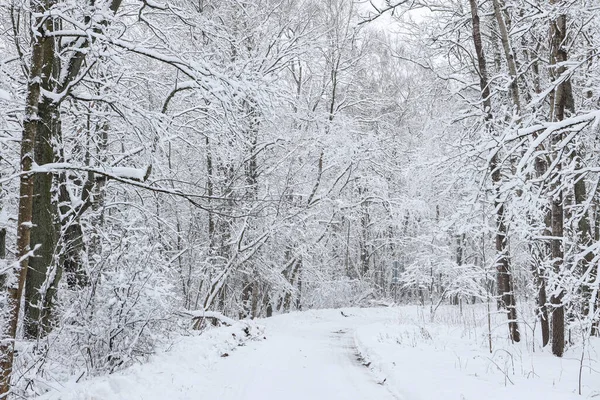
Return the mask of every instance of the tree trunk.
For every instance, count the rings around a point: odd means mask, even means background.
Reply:
[[[363,279],[367,278],[370,268],[369,257],[370,259],[368,239],[369,241],[369,228],[370,220],[368,199],[362,199],[360,210],[360,224],[361,230],[359,243],[361,274]],[[361,197],[368,195],[366,188],[362,187],[357,191]]]
[[[297,310],[302,310],[302,290],[303,286],[302,273],[302,259],[298,259],[297,270],[297,287],[298,293],[296,299],[295,305]]]
[[[43,71],[47,62],[45,48],[48,42],[53,41],[43,35],[43,30],[47,28],[48,20],[44,24],[40,18],[36,18],[32,25],[35,29],[31,39],[32,53],[30,62],[21,147],[21,171],[19,193],[17,237],[17,262],[13,271],[17,278],[15,284],[8,288],[8,295],[7,310],[8,320],[4,330],[3,341],[0,347],[0,397],[6,396],[10,389],[14,355],[14,347],[19,319],[21,299],[26,279],[31,248],[30,244],[32,219],[34,187],[34,180],[31,171],[39,121],[38,108],[41,91],[41,84]],[[31,1],[31,8],[33,12],[41,14],[55,3],[51,0],[46,0],[45,2]]]
[[[296,284],[297,280],[300,269],[300,261],[295,258],[291,262],[289,277],[289,283],[293,288]],[[292,291],[287,291],[284,296],[281,308],[282,311],[287,312],[291,311],[292,299]]]
[[[532,270],[537,290],[536,303],[536,313],[540,320],[542,339],[542,346],[545,347],[549,342],[550,329],[547,302],[547,274],[545,262],[551,254],[551,250],[550,243],[546,240],[540,240],[539,243],[530,245],[530,250],[532,261]],[[542,156],[537,156],[535,162],[536,176],[539,178],[545,175],[547,171],[547,160]],[[544,225],[543,236],[547,237],[552,235],[551,229],[551,220],[552,222],[551,210],[545,210]]]
[[[260,288],[258,283],[255,279],[253,282],[251,305],[251,317],[252,319],[257,318],[260,310],[259,309],[259,298]]]
[[[0,228],[0,260],[5,260],[6,258],[6,229],[4,228]],[[5,274],[0,274],[0,290],[4,290],[5,284],[5,278],[6,278]]]
[[[540,243],[541,249],[535,247],[535,245],[531,245],[530,249],[532,260],[532,271],[537,291],[536,302],[536,314],[540,320],[542,339],[542,346],[546,346],[549,341],[549,322],[547,306],[546,282],[547,278],[543,260],[547,259],[548,251],[548,244],[544,241]]]
[[[57,271],[58,265],[54,259],[58,234],[57,230],[58,222],[56,203],[53,199],[53,175],[49,173],[39,173],[34,176],[34,192],[31,237],[32,247],[40,245],[34,257],[30,259],[25,290],[25,336],[32,339],[38,338],[50,330],[52,309],[52,305],[60,272]],[[57,103],[46,100],[39,103],[39,114],[40,122],[37,127],[35,150],[35,162],[39,165],[55,162],[55,154],[52,144],[60,128],[60,116]],[[52,53],[47,53],[47,57],[52,57]]]
[[[577,267],[578,276],[587,276],[581,287],[582,303],[582,316],[595,318],[590,313],[591,309],[596,307],[592,304],[597,303],[598,299],[593,299],[594,293],[594,285],[598,272],[598,265],[593,263],[596,254],[588,249],[593,245],[593,236],[587,208],[585,204],[587,199],[587,190],[584,178],[584,174],[576,174],[574,178],[575,181],[573,189],[575,208],[577,214],[577,234],[575,238],[581,249],[585,252]],[[583,166],[577,149],[572,149],[573,161],[576,170],[580,170]],[[597,329],[598,319],[592,320],[592,334],[597,335]]]
[[[252,309],[252,302],[254,290],[254,285],[250,282],[246,282],[243,287],[241,299],[242,301],[241,303],[242,309],[239,314],[239,319],[243,319],[251,317]]]
[[[559,275],[564,266],[564,250],[562,246],[564,221],[563,198],[560,175],[561,171],[561,163],[559,162],[556,168],[557,184],[554,185],[552,192],[552,234],[551,251],[554,262],[554,272]],[[552,75],[555,81],[566,70],[563,64],[568,59],[566,50],[563,46],[566,36],[566,17],[563,13],[551,22],[550,31],[551,47],[550,62]],[[552,351],[554,355],[561,357],[564,352],[565,339],[564,308],[563,300],[564,290],[554,290],[550,300],[553,306],[552,317]],[[551,101],[550,120],[555,121],[562,121],[565,116],[565,112],[571,93],[570,83],[566,81],[559,84],[550,96]],[[560,143],[562,135],[555,135],[552,142],[555,147]],[[551,0],[550,4],[555,4],[555,0]]]
[[[494,13],[498,24],[500,36],[511,80],[510,85],[510,91],[514,106],[515,106],[515,110],[520,118],[521,105],[518,82],[517,69],[515,58],[511,47],[506,24],[502,15],[502,9],[504,6],[500,0],[493,0]]]
[[[516,342],[520,342],[520,334],[517,321],[516,303],[512,286],[508,249],[507,226],[506,227],[504,204],[500,198],[499,187],[501,180],[500,166],[498,163],[498,154],[496,151],[489,163],[489,168],[495,188],[495,197],[494,202],[496,213],[496,262],[498,291],[503,306],[507,309],[509,330],[511,339]],[[485,57],[480,28],[480,22],[476,0],[470,0],[474,46],[476,51],[479,70],[481,95],[483,100],[486,123],[489,125],[492,120],[490,93]]]
[[[271,295],[269,290],[266,290],[266,294],[263,298],[263,306],[265,309],[266,316],[267,318],[272,317],[273,313],[273,308]]]
[[[25,335],[30,338],[39,338],[51,329],[52,309],[57,285],[62,273],[62,264],[55,259],[59,223],[57,207],[52,195],[53,177],[51,173],[41,173],[34,176],[33,214],[32,216],[31,241],[32,246],[41,245],[34,258],[30,258],[25,291]],[[46,34],[54,31],[57,24],[56,18],[45,17],[41,31],[45,38],[40,41],[40,55],[42,62],[40,73],[41,87],[49,92],[66,90],[68,85],[75,81],[82,68],[87,52],[83,50],[90,46],[91,41],[84,41],[79,50],[75,50],[66,63],[58,55],[55,39]],[[52,143],[61,138],[60,102],[48,97],[37,100],[36,109],[38,119],[34,155],[36,164],[41,165],[56,162],[56,155]],[[32,10],[46,11],[56,4],[57,0],[45,0],[41,1],[32,1]],[[118,9],[122,0],[111,0],[109,8],[114,14]],[[68,240],[73,240],[78,228],[72,228]],[[68,266],[80,270],[80,264]],[[102,20],[98,25],[107,25],[106,20]],[[74,261],[73,253],[66,258]],[[99,31],[100,27],[96,26],[94,30]],[[91,21],[88,16],[87,24]],[[74,241],[81,240],[81,236]],[[61,69],[64,63],[65,69]]]
[[[553,239],[551,243],[551,252],[554,263],[554,272],[559,275],[564,261],[564,255],[562,247],[563,227],[563,218],[562,193],[559,189],[559,193],[555,195],[552,204],[552,233]],[[563,293],[562,290],[557,294],[553,294],[550,300],[553,306],[552,317],[552,351],[554,355],[561,357],[564,352],[564,306],[562,302]]]
[[[25,326],[25,336],[32,339],[40,337],[50,329],[51,321],[51,312],[57,280],[60,276],[54,258],[58,236],[57,227],[58,221],[56,203],[53,199],[52,189],[53,185],[53,173],[39,173],[34,176],[34,187],[31,235],[30,239],[32,248],[39,247],[34,257],[29,260],[25,290],[24,318]],[[58,138],[61,127],[60,116],[60,105],[49,97],[41,97],[37,107],[38,122],[34,150],[34,159],[36,164],[41,165],[56,162],[53,142]],[[43,64],[41,74],[41,88],[52,92],[59,81],[60,61],[56,56],[56,45],[54,37],[43,40],[42,51]],[[54,32],[56,22],[53,18],[47,18],[44,24],[43,32]],[[47,10],[54,5],[55,1],[45,1],[42,8]]]

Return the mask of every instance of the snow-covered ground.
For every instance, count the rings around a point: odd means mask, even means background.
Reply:
[[[533,344],[530,325],[521,324],[522,340],[518,345],[508,341],[504,314],[492,317],[492,350],[490,354],[487,325],[487,313],[483,307],[467,307],[461,312],[457,306],[447,306],[437,311],[435,320],[431,321],[428,310],[416,307],[405,307],[397,310],[394,319],[361,326],[355,332],[356,344],[372,371],[382,379],[386,379],[386,385],[398,398],[409,400],[431,400],[435,399],[454,400],[564,400],[596,397],[600,395],[599,373],[596,352],[589,343],[583,354],[580,346],[569,349],[563,358],[553,357],[548,346],[544,349],[539,348],[538,338]],[[580,364],[582,366],[582,396],[578,396]],[[600,342],[594,347],[600,350]]]
[[[422,309],[414,307],[306,311],[279,316],[251,323],[252,339],[248,338],[243,331],[243,325],[213,329],[199,336],[182,338],[165,352],[156,355],[149,362],[106,377],[100,377],[85,382],[66,384],[43,396],[39,400],[155,400],[174,399],[265,400],[275,399],[298,400],[386,400],[390,399],[421,400],[538,399],[551,400],[583,398],[577,395],[581,349],[573,349],[562,359],[555,358],[546,351],[529,352],[528,339],[518,346],[498,337],[499,325],[494,331],[494,350],[490,355],[487,340],[487,332],[481,328],[481,308],[465,308],[461,314],[456,306],[440,310],[434,323]],[[584,356],[582,381],[584,398],[597,395],[599,387],[594,355],[589,346]]]

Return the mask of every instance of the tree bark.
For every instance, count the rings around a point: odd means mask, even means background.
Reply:
[[[506,24],[502,15],[502,9],[504,5],[500,0],[493,0],[494,13],[498,24],[500,36],[511,80],[510,85],[510,89],[511,95],[517,114],[520,118],[521,106],[520,95],[519,91],[517,71],[516,61],[511,47]]]
[[[534,284],[537,290],[536,301],[536,314],[540,321],[542,340],[542,346],[544,347],[549,343],[550,333],[550,320],[548,312],[547,285],[547,277],[546,262],[551,255],[550,244],[547,239],[542,239],[529,245],[530,254],[532,262],[532,271],[534,278]],[[533,92],[538,96],[541,92],[538,61],[535,59],[531,60],[531,56],[529,51],[525,49],[524,54],[527,63],[531,63],[533,76],[531,80],[533,85]],[[540,179],[547,173],[548,165],[547,155],[539,154],[535,156],[534,164],[536,177]],[[544,237],[551,237],[551,210],[544,206],[544,228],[542,233]],[[541,152],[546,149],[542,142],[537,150]],[[529,100],[534,97],[526,91],[527,99]],[[533,140],[538,139],[538,133],[533,133]],[[540,185],[540,190],[544,185],[544,181]]]
[[[33,174],[29,173],[32,168],[33,158],[39,121],[39,101],[41,93],[41,84],[43,71],[48,61],[45,57],[45,48],[51,39],[44,37],[43,32],[46,24],[39,17],[35,17],[32,26],[34,30],[31,40],[32,52],[29,71],[21,147],[21,172],[19,194],[17,237],[17,261],[14,265],[13,272],[17,277],[15,284],[8,288],[8,296],[7,311],[8,319],[0,348],[0,397],[8,395],[10,389],[14,355],[14,347],[19,319],[21,299],[27,275],[28,265],[32,250],[30,246],[33,204],[34,184]],[[31,1],[31,8],[34,13],[41,14],[56,3],[52,0],[44,1]]]
[[[239,314],[239,319],[243,319],[251,317],[252,307],[252,301],[254,290],[254,285],[251,283],[245,283],[245,284],[242,290],[241,303],[242,309]]]
[[[598,295],[594,293],[594,285],[598,272],[598,265],[593,262],[595,256],[594,252],[589,250],[593,243],[593,237],[588,211],[585,204],[587,199],[587,191],[584,174],[578,173],[574,176],[573,194],[575,205],[575,213],[577,213],[577,222],[575,239],[581,250],[585,251],[583,257],[579,262],[577,266],[577,271],[579,276],[585,276],[587,273],[587,278],[583,281],[581,289],[582,302],[581,307],[583,316],[594,318],[594,315],[590,315],[590,311],[595,308],[598,301]],[[573,149],[571,158],[576,170],[580,170],[583,166],[581,160],[578,149]],[[598,320],[597,318],[592,321],[592,335],[597,335]],[[596,299],[593,298],[595,294]]]
[[[57,205],[52,199],[53,177],[51,173],[37,173],[34,178],[33,209],[31,235],[30,239],[33,246],[40,244],[39,251],[29,261],[25,291],[25,336],[31,338],[39,338],[51,329],[52,309],[57,286],[62,274],[63,263],[55,259],[59,225]],[[40,56],[43,60],[39,77],[42,88],[50,92],[67,90],[68,86],[78,78],[87,53],[84,49],[90,46],[90,40],[83,41],[80,49],[76,49],[65,64],[64,74],[62,70],[62,62],[57,51],[55,39],[44,34],[55,30],[56,18],[45,17],[42,28],[36,33],[45,36],[40,42]],[[57,161],[52,142],[61,138],[61,121],[60,102],[45,96],[36,106],[38,119],[34,155],[36,164],[41,165]],[[77,251],[78,246],[70,247],[70,243],[82,243],[81,228],[73,227],[68,233],[66,250]],[[57,4],[56,0],[31,1],[32,10],[45,11]],[[68,268],[80,271],[80,264],[72,251],[66,258]],[[111,0],[109,8],[115,14],[121,4],[121,0]],[[107,20],[101,20],[98,25],[107,25]],[[86,23],[92,21],[86,16]],[[100,28],[97,26],[93,28],[98,32]]]
[[[552,192],[552,232],[551,251],[554,262],[554,271],[558,276],[564,267],[564,250],[562,246],[564,221],[563,198],[560,175],[561,171],[561,163],[557,164],[555,174],[557,178],[553,180],[559,182],[554,185]],[[568,58],[566,50],[563,46],[566,36],[566,17],[563,13],[550,23],[550,38],[551,42],[550,61],[551,71],[555,81],[566,70],[563,64]],[[564,354],[565,336],[564,309],[563,299],[564,291],[561,289],[553,291],[550,301],[553,305],[552,318],[552,353],[560,358]],[[560,121],[564,119],[569,97],[571,96],[571,88],[569,82],[565,81],[557,85],[550,97],[551,101],[550,121]],[[558,134],[552,140],[554,147],[560,143],[562,135]],[[555,0],[550,0],[550,4],[556,4]]]
[[[292,261],[289,278],[290,285],[293,287],[296,285],[297,280],[300,269],[300,262],[296,257]],[[292,292],[289,291],[285,293],[281,310],[288,313],[291,309],[292,301]]]
[[[53,200],[52,188],[53,184],[53,173],[37,173],[34,177],[34,192],[31,237],[32,246],[40,245],[35,256],[30,259],[25,290],[25,302],[24,307],[25,317],[25,336],[32,339],[38,338],[50,330],[52,309],[52,305],[60,272],[56,270],[60,265],[54,260],[58,233],[58,218],[56,204]],[[37,127],[35,150],[35,162],[39,165],[55,162],[55,154],[52,142],[60,128],[60,115],[57,104],[46,99],[39,104],[39,114],[40,122]],[[45,56],[46,64],[54,64],[54,44],[46,46]],[[46,69],[43,73],[53,74],[51,70]],[[47,78],[41,84],[47,84]],[[51,39],[47,41],[53,43]]]
[[[361,278],[366,279],[370,271],[370,266],[369,257],[370,259],[368,239],[369,241],[369,228],[370,220],[368,199],[361,199],[360,216],[360,224],[361,232],[360,230],[359,248],[360,254],[359,254],[361,270]],[[368,196],[367,189],[363,187],[358,188],[359,197]]]
[[[496,212],[496,263],[498,292],[503,306],[507,309],[508,323],[511,339],[516,342],[520,342],[520,334],[517,321],[516,303],[511,280],[511,269],[509,259],[507,230],[504,205],[500,197],[499,188],[501,181],[501,175],[497,151],[488,163],[495,191],[494,203]],[[478,62],[481,94],[484,107],[486,123],[488,127],[492,120],[492,115],[489,84],[488,80],[485,55],[483,48],[482,37],[480,29],[480,22],[476,0],[469,0],[471,10],[473,38]]]
[[[530,251],[532,259],[532,270],[537,290],[536,303],[536,313],[540,320],[542,339],[542,346],[545,347],[549,342],[550,330],[549,323],[547,291],[547,274],[545,262],[551,254],[551,250],[550,243],[545,239],[539,241],[538,245],[534,244],[530,245]],[[544,156],[536,156],[535,163],[536,175],[539,179],[547,173],[547,162]],[[551,228],[552,221],[551,210],[545,209],[543,237],[547,237],[552,235]]]
[[[5,228],[0,228],[0,260],[2,260],[6,259],[6,234],[7,232]],[[5,274],[0,274],[0,290],[4,290],[5,284],[5,278],[6,278]]]
[[[559,274],[562,268],[564,255],[562,247],[563,229],[563,210],[562,199],[563,201],[562,191],[559,189],[558,193],[554,195],[552,203],[552,233],[553,239],[551,242],[551,252],[554,263],[554,273]],[[564,352],[564,305],[562,304],[563,292],[561,289],[559,294],[552,294],[550,301],[553,306],[552,317],[552,353],[560,358]]]

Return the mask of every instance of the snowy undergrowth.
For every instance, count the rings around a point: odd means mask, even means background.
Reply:
[[[581,398],[578,394],[581,368],[581,386],[583,398],[590,398],[600,395],[600,389],[597,359],[600,342],[596,338],[586,342],[584,347],[580,344],[571,346],[563,358],[553,357],[548,346],[542,349],[532,334],[536,324],[521,323],[522,343],[511,343],[506,332],[505,315],[493,315],[491,319],[492,335],[492,352],[489,351],[487,312],[484,306],[471,306],[460,309],[456,306],[447,306],[438,311],[432,321],[428,309],[417,307],[403,307],[398,310],[398,315],[394,320],[357,327],[354,338],[357,348],[365,363],[390,390],[400,398],[408,400],[446,399],[451,400],[506,399],[537,399],[552,400]]]
[[[137,364],[113,374],[97,377],[85,382],[77,382],[77,376],[68,381],[55,383],[47,388],[51,391],[37,398],[40,400],[117,400],[148,399],[173,399],[173,387],[177,388],[181,395],[178,399],[189,399],[190,393],[194,391],[193,386],[202,386],[197,377],[202,377],[202,372],[249,341],[264,339],[264,328],[256,323],[243,321],[229,327],[210,328],[202,333],[194,332],[189,336],[181,336],[175,340],[166,348],[154,355],[145,364]]]

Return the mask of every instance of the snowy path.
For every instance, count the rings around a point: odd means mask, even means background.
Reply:
[[[131,367],[124,371],[77,384],[73,382],[59,387],[39,399],[44,400],[192,400],[200,399],[223,400],[390,400],[396,399],[357,358],[353,334],[356,329],[367,324],[388,320],[393,313],[387,310],[360,310],[354,309],[349,317],[342,316],[339,310],[323,310],[289,314],[258,321],[259,325],[265,325],[266,340],[248,341],[244,346],[238,347],[232,337],[233,328],[223,328],[212,330],[200,336],[183,338],[175,344],[170,351],[154,356],[148,363]],[[225,352],[229,356],[221,357]]]
[[[198,336],[179,337],[168,351],[155,354],[149,361],[108,376],[102,376],[78,383],[49,381],[52,391],[37,400],[438,400],[505,400],[573,400],[583,398],[577,395],[579,365],[578,350],[561,359],[553,357],[547,349],[528,354],[531,343],[526,339],[515,345],[500,333],[494,333],[494,354],[489,353],[484,328],[474,321],[485,320],[476,316],[474,308],[463,315],[456,307],[448,306],[445,323],[435,323],[424,317],[422,308],[409,306],[395,308],[344,309],[345,317],[337,310],[323,310],[294,313],[256,321],[248,326],[243,324],[210,330]],[[582,383],[590,398],[600,393],[596,369],[585,367]],[[260,326],[265,326],[265,340],[245,340],[244,328],[252,329],[254,337],[262,337]],[[370,363],[368,369],[357,358],[357,344]],[[596,366],[597,352],[593,347],[585,365]],[[76,378],[82,373],[72,373]],[[498,332],[504,327],[499,323]]]
[[[297,313],[294,319],[284,316],[266,322],[268,339],[262,342],[254,342],[236,352],[216,365],[210,373],[211,388],[203,393],[209,398],[217,398],[223,400],[268,400],[272,399],[301,400],[380,400],[395,399],[384,386],[377,383],[373,375],[357,360],[352,333],[356,326],[361,324],[361,317],[344,317],[338,312],[327,314],[328,318],[320,318],[319,314],[307,313],[299,318]]]

